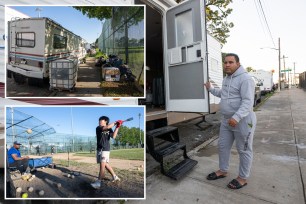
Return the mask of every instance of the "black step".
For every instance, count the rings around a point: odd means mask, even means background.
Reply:
[[[171,143],[165,146],[160,149],[156,150],[156,154],[159,156],[163,157],[171,154],[180,149],[182,149],[186,147],[186,145],[185,144],[177,143]]]
[[[184,176],[188,172],[198,163],[197,161],[190,159],[186,159],[181,162],[177,164],[169,170],[166,174],[168,176],[173,179],[177,180]]]
[[[178,129],[177,127],[170,126],[167,126],[163,127],[149,131],[146,134],[149,136],[154,137],[169,133]]]

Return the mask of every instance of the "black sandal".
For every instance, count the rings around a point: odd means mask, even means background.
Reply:
[[[233,179],[227,186],[228,188],[233,189],[239,189],[247,185],[247,183],[245,183],[242,185],[237,181],[239,180]]]
[[[225,178],[227,176],[222,175],[216,176],[218,175],[214,172],[212,173],[211,173],[206,177],[208,181],[209,180],[216,180],[221,178]]]

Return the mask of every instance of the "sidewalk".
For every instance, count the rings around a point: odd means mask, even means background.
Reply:
[[[229,176],[225,178],[214,181],[210,181],[206,180],[206,176],[213,171],[218,169],[218,163],[217,140],[213,141],[208,145],[203,144],[201,149],[201,147],[189,153],[193,158],[199,162],[197,166],[185,177],[181,180],[177,181],[171,180],[157,172],[146,179],[146,201],[130,201],[126,203],[171,203],[175,204],[180,203],[236,203],[240,204],[279,203],[287,203],[302,204],[306,202],[305,194],[306,176],[306,92],[301,89],[294,88],[289,90],[283,90],[279,93],[276,93],[263,104],[256,112],[258,122],[254,138],[254,157],[252,171],[247,186],[239,190],[230,190],[226,186],[232,179],[237,177],[239,161],[237,152],[234,144],[230,164]]]

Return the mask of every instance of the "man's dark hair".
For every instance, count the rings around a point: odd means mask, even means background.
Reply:
[[[109,118],[106,116],[102,116],[98,119],[100,120],[98,121],[105,120],[107,125],[108,125],[109,121]]]
[[[235,58],[236,62],[240,62],[239,59],[238,55],[233,53],[229,53],[224,56],[226,57],[233,56]]]

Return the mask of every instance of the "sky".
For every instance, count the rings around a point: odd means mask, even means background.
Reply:
[[[293,69],[295,61],[296,65],[296,73],[300,73],[306,71],[306,57],[304,56],[306,43],[305,39],[306,33],[306,28],[305,24],[306,14],[305,10],[306,6],[306,1],[304,0],[286,1],[282,0],[261,0],[262,5],[271,31],[274,43],[272,41],[268,31],[265,27],[264,21],[259,16],[256,7],[258,0],[234,0],[230,6],[234,10],[227,19],[228,21],[233,22],[235,26],[231,29],[230,36],[227,40],[228,42],[222,49],[223,52],[231,52],[239,54],[241,64],[245,67],[251,67],[257,70],[262,69],[268,71],[275,70],[275,78],[278,78],[278,50],[269,49],[274,48],[278,49],[278,38],[280,38],[281,56],[285,55],[285,67]],[[284,69],[284,64],[282,59],[281,62],[281,68]]]
[[[118,120],[124,120],[133,116],[133,120],[122,124],[130,128],[133,127],[139,128],[139,113],[141,114],[140,119],[140,128],[144,130],[144,107],[93,107],[72,107],[68,106],[64,107],[53,107],[47,106],[43,107],[14,107],[14,109],[35,117],[40,120],[44,122],[54,128],[57,133],[63,133],[72,134],[72,126],[73,128],[73,134],[80,135],[95,136],[96,134],[95,130],[98,125],[98,121],[99,117],[104,116],[108,116],[110,119],[110,123]]]
[[[38,7],[42,10],[40,13],[40,17],[47,17],[62,25],[65,28],[71,31],[75,34],[83,38],[89,43],[93,43],[100,36],[102,29],[102,22],[95,18],[91,18],[91,19],[84,15],[79,11],[69,6],[10,6],[12,8],[31,17],[38,17],[39,13],[35,11]]]

